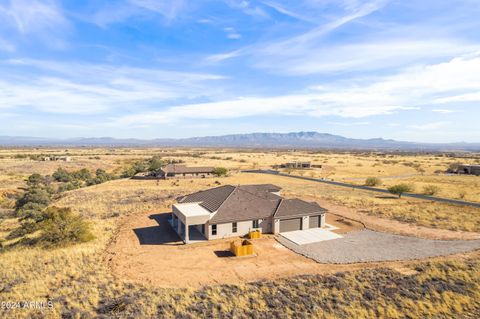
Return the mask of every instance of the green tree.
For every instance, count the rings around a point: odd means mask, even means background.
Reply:
[[[44,212],[44,220],[40,223],[39,228],[42,232],[40,240],[49,246],[62,246],[75,243],[86,242],[92,240],[94,237],[89,223],[83,219],[80,215],[73,212],[68,208],[49,207]]]
[[[161,158],[160,156],[156,155],[149,160],[148,165],[149,163],[148,171],[155,171],[159,169],[163,166],[164,166],[164,162]]]
[[[368,177],[365,182],[365,186],[377,186],[381,184],[382,183],[380,179],[376,177]]]
[[[226,176],[228,172],[228,170],[226,168],[222,167],[216,167],[213,172],[216,176]]]
[[[404,184],[396,184],[398,185],[394,185],[388,188],[388,191],[393,194],[398,195],[399,198],[401,198],[402,194],[413,191],[412,190],[412,188],[410,185]]]

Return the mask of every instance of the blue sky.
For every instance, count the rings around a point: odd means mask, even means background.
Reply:
[[[426,142],[480,141],[480,1],[338,0],[271,0],[259,1],[203,0],[194,1],[132,0],[107,1],[103,0],[0,0],[0,135],[55,137],[103,136],[144,138],[181,137],[257,132],[318,131],[359,138],[381,137]]]

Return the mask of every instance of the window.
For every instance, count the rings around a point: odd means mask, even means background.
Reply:
[[[237,222],[233,222],[232,225],[232,233],[236,233],[237,231]]]
[[[212,225],[212,235],[217,235],[217,225],[215,224],[216,225]]]
[[[259,228],[259,220],[253,220],[253,224],[252,227],[255,228]]]

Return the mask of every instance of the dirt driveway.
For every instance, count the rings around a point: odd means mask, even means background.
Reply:
[[[297,275],[333,272],[364,267],[351,265],[321,265],[312,260],[295,253],[278,243],[271,235],[254,241],[254,245],[257,256],[236,258],[231,256],[228,252],[230,240],[219,240],[188,245],[184,245],[167,222],[168,213],[154,214],[145,213],[124,218],[114,242],[107,249],[109,264],[114,274],[120,277],[136,281],[145,282],[161,287],[196,287],[215,284],[233,284],[265,279],[272,279]]]

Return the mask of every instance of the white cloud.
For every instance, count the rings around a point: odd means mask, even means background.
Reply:
[[[174,72],[151,68],[147,69],[106,65],[30,60],[11,60],[0,65],[3,75],[0,81],[0,109],[30,107],[44,112],[57,113],[84,114],[93,114],[125,108],[141,107],[145,104],[152,103],[156,104],[175,99],[192,99],[202,97],[207,97],[218,92],[213,89],[208,89],[207,83],[213,80],[225,79],[224,77],[212,74]],[[29,68],[30,72],[25,75],[21,72],[23,67]],[[35,75],[34,70],[38,70],[40,75]],[[15,71],[11,72],[12,66]]]
[[[236,29],[232,27],[225,27],[224,30],[227,34],[227,38],[232,39],[238,39],[242,37],[240,33],[236,31]]]
[[[118,117],[114,121],[122,124],[135,125],[174,122],[185,118],[190,119],[223,119],[253,116],[290,115],[319,117],[328,116],[337,116],[347,118],[363,118],[376,115],[389,114],[402,110],[411,110],[420,109],[435,102],[434,97],[450,97],[453,101],[458,92],[477,92],[480,87],[480,55],[471,55],[467,57],[455,58],[448,62],[422,67],[411,68],[392,76],[381,77],[374,79],[353,80],[347,85],[343,83],[313,87],[302,93],[269,97],[246,97],[206,103],[187,104],[174,106],[162,111]]]
[[[457,110],[445,109],[434,109],[431,111],[438,113],[444,114],[448,114],[458,112]]]

